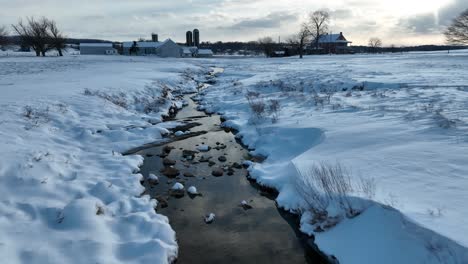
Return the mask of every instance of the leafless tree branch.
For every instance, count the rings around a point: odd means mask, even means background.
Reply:
[[[328,30],[328,24],[330,20],[330,16],[328,12],[324,10],[321,10],[313,12],[309,15],[309,30],[311,35],[315,42],[315,48],[318,49],[319,45],[319,41],[320,37],[326,34]]]
[[[22,19],[16,25],[12,25],[14,30],[20,37],[23,45],[31,47],[35,51],[37,56],[45,56],[46,52],[52,49],[56,49],[62,57],[62,50],[65,46],[65,37],[58,28],[56,22],[52,20],[42,17],[40,19],[36,19],[33,17],[28,17],[25,23]]]
[[[372,52],[376,52],[377,49],[381,47],[382,47],[382,40],[380,38],[372,37],[374,38],[370,38],[369,41],[368,45],[370,48]]]
[[[8,44],[8,38],[7,40],[8,33],[5,27],[4,26],[0,26],[0,47],[4,46],[4,45]]]
[[[446,37],[448,43],[460,45],[464,45],[468,44],[468,9],[463,12],[456,18],[454,20],[444,33]]]
[[[288,41],[289,43],[297,48],[299,55],[302,60],[304,53],[304,51],[306,46],[310,41],[311,36],[311,32],[307,23],[303,23],[299,32],[294,36],[290,39]]]

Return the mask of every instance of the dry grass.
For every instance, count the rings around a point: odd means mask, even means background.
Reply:
[[[338,206],[343,212],[346,217],[352,218],[360,214],[362,209],[353,202],[352,194],[359,193],[365,194],[366,198],[372,199],[375,195],[376,189],[376,184],[374,179],[365,179],[361,177],[359,182],[355,183],[351,180],[351,175],[348,170],[339,163],[332,164],[326,163],[321,163],[312,166],[307,170],[303,172],[299,171],[299,176],[296,180],[296,189],[308,206],[308,210],[311,210],[317,218],[325,221],[328,217],[328,210],[330,206]]]

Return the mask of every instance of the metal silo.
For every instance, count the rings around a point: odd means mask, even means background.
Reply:
[[[193,35],[191,31],[187,31],[186,34],[186,45],[189,47],[193,46]]]
[[[198,29],[194,29],[193,33],[194,43],[195,46],[198,47],[200,43],[200,34]]]
[[[158,34],[153,33],[152,36],[152,41],[154,42],[158,42]]]

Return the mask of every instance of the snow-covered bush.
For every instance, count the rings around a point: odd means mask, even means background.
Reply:
[[[23,108],[23,115],[29,123],[29,124],[26,128],[28,129],[32,127],[36,127],[42,124],[49,122],[50,119],[49,114],[49,108],[48,106],[42,109],[40,108],[35,108],[31,106],[28,105]]]
[[[278,121],[281,109],[281,106],[279,100],[274,99],[270,99],[268,102],[268,111],[272,118],[272,122],[275,123]]]
[[[260,93],[256,92],[249,91],[246,96],[249,106],[253,114],[259,119],[263,118],[266,111],[266,105],[263,99],[260,95]]]
[[[126,94],[121,92],[122,93],[114,94],[109,94],[105,92],[95,91],[91,91],[90,89],[86,88],[84,92],[84,95],[89,96],[95,96],[99,97],[116,105],[125,109],[128,109],[128,100],[127,102]]]
[[[447,116],[443,114],[441,109],[437,109],[434,114],[434,118],[437,123],[439,127],[446,129],[452,128],[456,126],[456,120],[451,119],[447,117]]]
[[[314,220],[320,227],[319,232],[335,226],[343,217],[352,218],[358,215],[364,210],[365,206],[360,198],[353,197],[353,193],[363,193],[368,198],[374,197],[376,186],[374,180],[369,180],[362,178],[359,183],[353,183],[349,171],[339,163],[334,164],[324,163],[320,163],[311,166],[310,168],[304,171],[298,171],[300,176],[296,178],[296,189],[307,205],[306,210],[311,211],[314,216]]]

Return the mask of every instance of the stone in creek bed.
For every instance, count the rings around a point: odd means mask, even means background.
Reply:
[[[161,173],[166,176],[170,178],[174,178],[177,177],[180,173],[180,171],[175,168],[171,167],[166,167],[165,169],[161,170]]]
[[[199,160],[199,162],[203,163],[204,162],[209,162],[212,157],[206,157],[202,156]]]
[[[216,177],[220,177],[224,175],[224,170],[221,168],[216,168],[218,169],[214,169],[212,172],[212,175]]]
[[[241,205],[240,205],[243,209],[247,211],[248,210],[252,209],[254,208],[245,201],[242,201]]]
[[[189,172],[185,172],[184,175],[184,177],[189,177],[187,178],[194,177],[195,177],[193,173]]]
[[[183,150],[183,154],[182,154],[184,158],[186,158],[188,160],[193,160],[195,156],[198,152],[196,151],[187,150]]]
[[[168,201],[165,197],[161,196],[157,196],[156,199],[158,201],[158,205],[162,208],[167,208],[168,206]]]
[[[169,154],[174,148],[169,146],[165,146],[163,149],[163,152],[167,154]]]
[[[228,147],[226,145],[222,144],[220,145],[215,147],[215,149],[219,151],[222,150],[226,149]]]
[[[211,162],[210,160],[208,165],[211,167],[215,165],[216,165],[216,163],[212,161]]]
[[[233,171],[235,170],[229,169],[227,175],[229,176],[233,176],[235,172]]]
[[[238,169],[242,169],[242,165],[236,162],[232,164],[232,168]]]
[[[163,163],[164,166],[172,166],[176,164],[176,161],[174,160],[172,160],[168,158],[164,158]]]
[[[228,159],[224,156],[221,156],[217,159],[221,162],[226,162],[227,160]]]
[[[185,191],[184,189],[178,190],[172,190],[172,188],[169,192],[170,195],[176,198],[181,198],[185,196]]]

